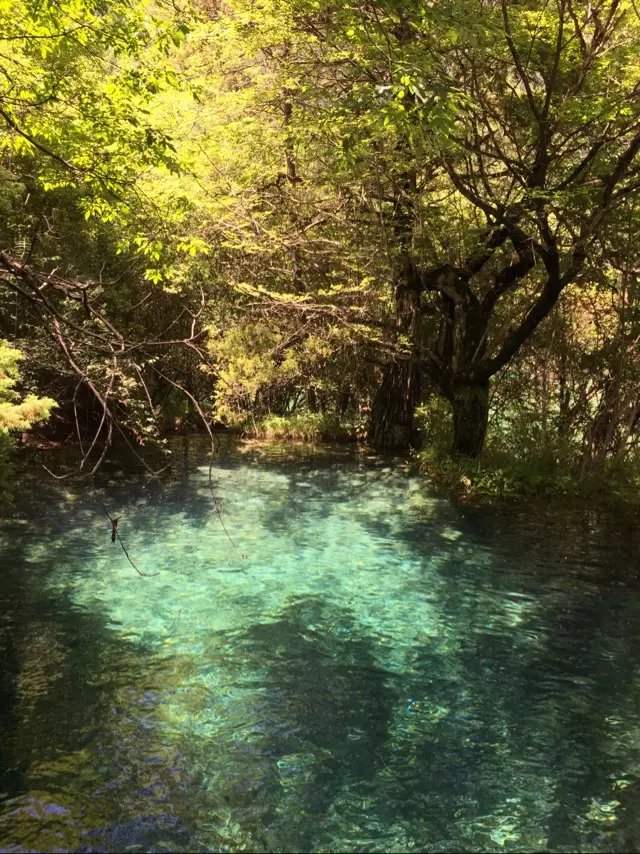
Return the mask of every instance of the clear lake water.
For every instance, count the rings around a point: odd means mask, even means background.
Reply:
[[[0,851],[328,852],[640,851],[640,537],[634,524],[588,508],[541,503],[457,508],[399,463],[347,450],[223,449],[213,460],[214,505],[209,485],[206,447],[197,440],[176,441],[176,471],[159,479],[108,469],[95,486],[47,483],[22,501],[0,530]],[[153,577],[140,578],[112,538],[107,512],[120,518],[118,530],[135,565]]]

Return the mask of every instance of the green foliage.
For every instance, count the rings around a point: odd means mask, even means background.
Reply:
[[[373,5],[280,0],[259,5],[236,0],[199,25],[184,52],[216,57],[197,83],[207,105],[180,104],[191,161],[207,178],[192,189],[205,231],[218,242],[214,261],[233,305],[212,348],[219,367],[218,414],[230,421],[271,411],[284,415],[298,391],[316,387],[328,371],[348,373],[357,365],[357,392],[364,404],[381,375],[363,366],[370,357],[392,365],[399,354],[419,362],[425,384],[450,397],[474,375],[486,383],[508,365],[554,307],[561,291],[586,268],[594,275],[605,217],[612,244],[621,238],[618,201],[635,192],[631,165],[638,149],[628,105],[637,67],[638,25],[629,6],[607,7],[607,25],[569,7],[539,3],[482,5],[471,0],[425,7],[380,0]],[[320,334],[328,316],[339,319],[347,343],[316,364],[303,354],[299,339]],[[274,338],[241,342],[235,327],[258,328],[261,320]],[[528,417],[521,417],[521,444],[537,445],[545,430],[528,430]],[[514,421],[518,413],[503,407],[499,418]],[[398,294],[416,293],[409,308]],[[550,457],[566,453],[550,445]]]
[[[26,431],[37,423],[48,419],[53,408],[57,406],[56,402],[49,398],[40,398],[30,393],[21,399],[15,387],[19,380],[19,368],[23,355],[6,341],[0,339],[0,509],[8,505],[15,488],[14,473],[12,462],[12,446],[10,432],[15,431]]]
[[[568,497],[609,505],[635,507],[640,504],[640,462],[636,456],[622,467],[609,466],[587,478],[582,477],[580,470],[567,463],[550,465],[548,457],[532,454],[527,457],[514,458],[488,449],[481,458],[475,460],[456,458],[435,448],[427,448],[417,454],[417,463],[420,471],[436,485],[461,500],[503,500]]]
[[[247,422],[244,432],[250,437],[278,441],[318,442],[345,441],[353,438],[353,430],[341,423],[336,416],[331,414],[313,413],[306,412],[285,416],[271,415],[253,422]]]
[[[187,5],[141,0],[64,0],[54,3],[2,1],[0,5],[0,47],[5,57],[0,95],[0,182],[3,186],[0,244],[2,258],[0,335],[17,340],[29,357],[27,368],[30,385],[51,388],[61,403],[59,428],[66,422],[70,435],[98,457],[116,433],[141,445],[158,436],[159,406],[187,373],[194,376],[197,347],[187,348],[201,294],[189,276],[209,250],[202,236],[180,232],[186,202],[156,191],[155,180],[175,174],[180,167],[178,152],[152,106],[166,91],[181,91],[183,82],[171,58],[188,33],[192,15]],[[38,398],[26,397],[20,409],[3,407],[2,417],[18,429],[37,415]]]
[[[217,417],[230,426],[252,425],[264,417],[283,416],[286,422],[295,414],[307,419],[308,409],[317,408],[337,416],[339,409],[343,420],[347,409],[353,409],[353,403],[358,392],[353,376],[345,376],[342,369],[346,349],[351,346],[350,336],[340,326],[329,323],[321,330],[317,327],[307,334],[292,330],[287,316],[268,323],[260,319],[252,323],[248,318],[223,330],[211,327],[209,349],[214,360],[217,383],[215,412]],[[316,413],[310,412],[308,416],[312,422]]]
[[[53,408],[57,406],[56,402],[49,398],[39,398],[31,393],[20,399],[15,387],[19,379],[19,364],[23,357],[22,353],[0,338],[0,434],[6,434],[12,431],[27,430],[35,424],[48,418]]]
[[[466,498],[506,498],[562,495],[587,496],[599,500],[619,500],[632,504],[638,502],[640,479],[639,457],[636,445],[627,434],[628,414],[618,422],[613,422],[612,439],[619,436],[618,453],[604,455],[597,466],[592,465],[589,442],[599,407],[600,388],[607,375],[601,369],[594,374],[595,359],[608,358],[603,342],[611,335],[618,340],[619,330],[614,322],[606,330],[608,313],[601,303],[597,315],[582,313],[574,303],[571,313],[565,307],[555,321],[542,329],[496,384],[492,398],[485,452],[479,460],[462,459],[451,455],[453,430],[450,404],[442,397],[432,396],[416,412],[424,446],[417,456],[420,468],[440,486]],[[588,334],[596,317],[600,330],[600,336]],[[635,401],[635,390],[626,401]]]
[[[174,74],[164,60],[170,45],[184,37],[187,23],[158,17],[148,2],[85,0],[59,0],[55,3],[2,0],[0,7],[0,43],[11,48],[3,53],[5,87],[0,95],[1,116],[9,130],[2,138],[2,149],[19,157],[45,155],[39,180],[45,188],[83,184],[96,194],[86,202],[87,216],[97,215],[108,219],[136,169],[160,162],[169,169],[175,167],[170,140],[145,118],[144,106],[149,98],[174,81]]]
[[[452,415],[450,403],[443,397],[436,395],[431,395],[426,402],[422,403],[416,410],[416,418],[419,434],[425,447],[432,449],[440,456],[446,456],[450,449],[452,441]]]
[[[515,460],[505,455],[499,455],[488,450],[481,459],[474,460],[454,458],[447,454],[443,456],[432,451],[425,451],[419,454],[420,469],[438,485],[452,492],[461,498],[487,498],[498,499],[582,494],[584,488],[576,474],[557,467],[549,467],[547,460],[533,457],[527,459]]]
[[[619,502],[635,506],[640,500],[640,455],[636,450],[623,460],[608,459],[602,467],[585,471],[581,435],[567,435],[551,424],[543,410],[534,414],[527,409],[526,403],[494,399],[485,451],[480,459],[457,457],[451,453],[453,431],[450,405],[443,398],[433,397],[418,410],[423,447],[415,456],[419,469],[438,486],[463,500],[488,499],[492,500],[567,496],[588,498],[600,502]]]
[[[470,400],[473,383],[485,383],[491,402],[486,468],[452,471],[487,493],[541,493],[614,476],[636,457],[640,424],[638,248],[636,79],[640,68],[640,27],[631,2],[605,2],[593,13],[574,4],[453,2],[421,5],[379,0],[372,4],[288,0],[195,2],[193,8],[149,0],[62,0],[52,3],[0,0],[0,46],[6,59],[0,82],[0,248],[10,259],[2,263],[0,335],[13,338],[28,354],[28,384],[55,393],[74,436],[85,430],[108,444],[117,430],[141,444],[195,411],[273,436],[329,436],[337,424],[361,424],[384,380],[403,360],[412,359],[428,402],[417,414],[427,443],[442,458],[452,450],[447,400]],[[0,418],[18,430],[44,412],[40,398],[0,403]]]
[[[87,223],[78,225],[79,233],[96,234],[104,224],[120,231],[116,245],[110,248],[108,261],[118,252],[138,256],[146,267],[145,279],[157,284],[168,278],[174,253],[192,253],[198,237],[175,240],[171,224],[180,218],[180,206],[143,186],[156,173],[169,175],[180,170],[179,157],[174,144],[152,112],[152,103],[162,92],[182,85],[171,62],[171,54],[188,34],[190,11],[144,0],[115,0],[106,4],[100,0],[61,0],[51,3],[0,0],[0,47],[3,51],[4,83],[0,88],[0,160],[11,171],[0,178],[12,193],[17,178],[28,192],[20,201],[26,207],[35,191],[44,203],[31,222],[19,223],[33,240],[39,218],[63,199],[63,211],[71,209]],[[66,247],[55,261],[65,259]]]

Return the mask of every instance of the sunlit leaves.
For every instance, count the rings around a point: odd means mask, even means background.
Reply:
[[[33,426],[36,422],[47,420],[53,408],[57,406],[56,402],[50,398],[39,398],[33,394],[29,394],[21,398],[14,388],[19,379],[19,365],[23,357],[22,353],[6,341],[0,339],[0,435],[9,431],[26,430]]]
[[[5,130],[2,139],[4,150],[39,160],[38,177],[45,189],[62,185],[86,187],[96,201],[85,204],[89,216],[111,219],[115,216],[106,209],[121,206],[141,170],[160,164],[173,171],[179,168],[170,139],[148,121],[147,101],[167,86],[176,86],[175,71],[164,61],[169,46],[181,42],[189,30],[186,22],[158,16],[155,4],[117,0],[106,5],[98,0],[62,0],[52,3],[4,0],[0,13],[0,47],[5,58],[0,83],[0,107]]]

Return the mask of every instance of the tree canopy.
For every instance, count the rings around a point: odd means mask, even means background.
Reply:
[[[56,399],[56,424],[81,441],[83,465],[96,466],[116,434],[135,444],[194,412],[209,426],[214,420],[249,429],[266,419],[311,418],[361,434],[378,449],[415,446],[450,417],[453,454],[477,458],[488,442],[526,454],[527,443],[541,444],[555,460],[564,455],[584,471],[634,455],[638,435],[637,244],[640,131],[640,20],[633,2],[462,0],[443,2],[280,0],[177,3],[81,0],[42,3],[5,0],[0,5],[0,177],[4,188],[0,246],[2,335],[29,356],[22,379],[24,390]]]

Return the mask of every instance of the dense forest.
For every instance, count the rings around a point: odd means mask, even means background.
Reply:
[[[0,851],[139,852],[640,852],[640,105],[640,0],[0,0]]]
[[[609,490],[637,485],[640,469],[640,242],[640,10],[634,0],[423,0],[191,0],[0,0],[0,423],[3,469],[19,444],[74,443],[79,471],[94,472],[114,445],[149,446],[174,429],[234,428],[254,436],[308,438],[358,437],[378,450],[420,451],[424,466],[483,479],[500,489],[606,483]]]

